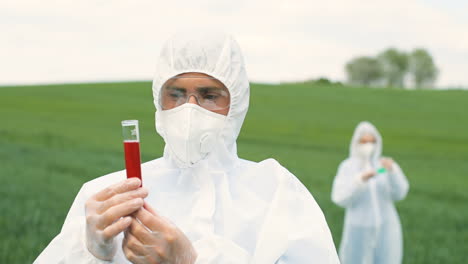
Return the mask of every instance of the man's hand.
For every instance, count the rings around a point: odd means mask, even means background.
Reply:
[[[382,158],[381,161],[382,166],[386,169],[388,170],[386,171],[391,171],[393,166],[394,162],[392,158]]]
[[[142,207],[144,203],[143,199],[148,195],[148,191],[144,188],[139,188],[141,181],[133,177],[108,187],[97,193],[87,200],[85,205],[86,221],[86,242],[88,250],[96,257],[102,260],[112,260],[116,252],[116,244],[113,238],[129,227],[133,219],[129,215],[133,213]]]
[[[133,218],[130,227],[125,232],[125,238],[122,245],[124,253],[128,260],[136,264],[193,264],[198,257],[191,243],[184,233],[168,220],[159,215],[145,202],[145,206],[133,214]]]
[[[370,170],[363,172],[361,176],[364,181],[366,181],[370,179],[371,178],[376,175],[376,171],[374,170]]]

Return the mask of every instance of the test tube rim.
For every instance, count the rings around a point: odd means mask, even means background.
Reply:
[[[138,125],[138,120],[125,120],[121,121],[122,126],[131,126]]]

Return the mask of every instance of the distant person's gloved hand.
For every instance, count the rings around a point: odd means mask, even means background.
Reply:
[[[133,214],[133,218],[130,228],[125,231],[125,238],[122,245],[125,255],[130,262],[137,264],[155,263],[186,264],[193,264],[198,256],[190,241],[183,232],[168,220],[158,214],[145,202],[145,206]]]
[[[131,178],[108,187],[97,193],[87,200],[85,205],[86,219],[86,242],[88,250],[96,257],[102,260],[112,260],[117,250],[114,237],[129,227],[132,222],[132,218],[128,216],[142,207],[144,203],[143,199],[148,195],[148,191],[144,188],[139,188],[141,181],[136,178]]]
[[[366,170],[368,171],[364,171],[361,175],[361,178],[365,181],[369,180],[371,178],[376,175],[376,171],[374,170]]]
[[[388,170],[386,171],[392,171],[392,169],[394,162],[392,158],[382,158],[381,161],[382,166],[386,169]]]

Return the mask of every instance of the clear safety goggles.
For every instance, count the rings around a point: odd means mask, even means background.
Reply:
[[[170,78],[162,87],[160,95],[160,104],[163,110],[168,110],[190,102],[191,98],[193,98],[199,106],[211,111],[216,110],[222,110],[228,108],[230,105],[230,95],[228,90],[218,79],[211,77],[191,76],[187,77],[183,76],[175,76],[177,77]]]

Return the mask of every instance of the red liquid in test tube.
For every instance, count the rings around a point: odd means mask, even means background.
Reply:
[[[122,129],[124,141],[125,162],[127,178],[131,178],[134,177],[138,178],[142,181],[141,172],[140,142],[139,137],[138,120],[126,120],[122,122]]]

